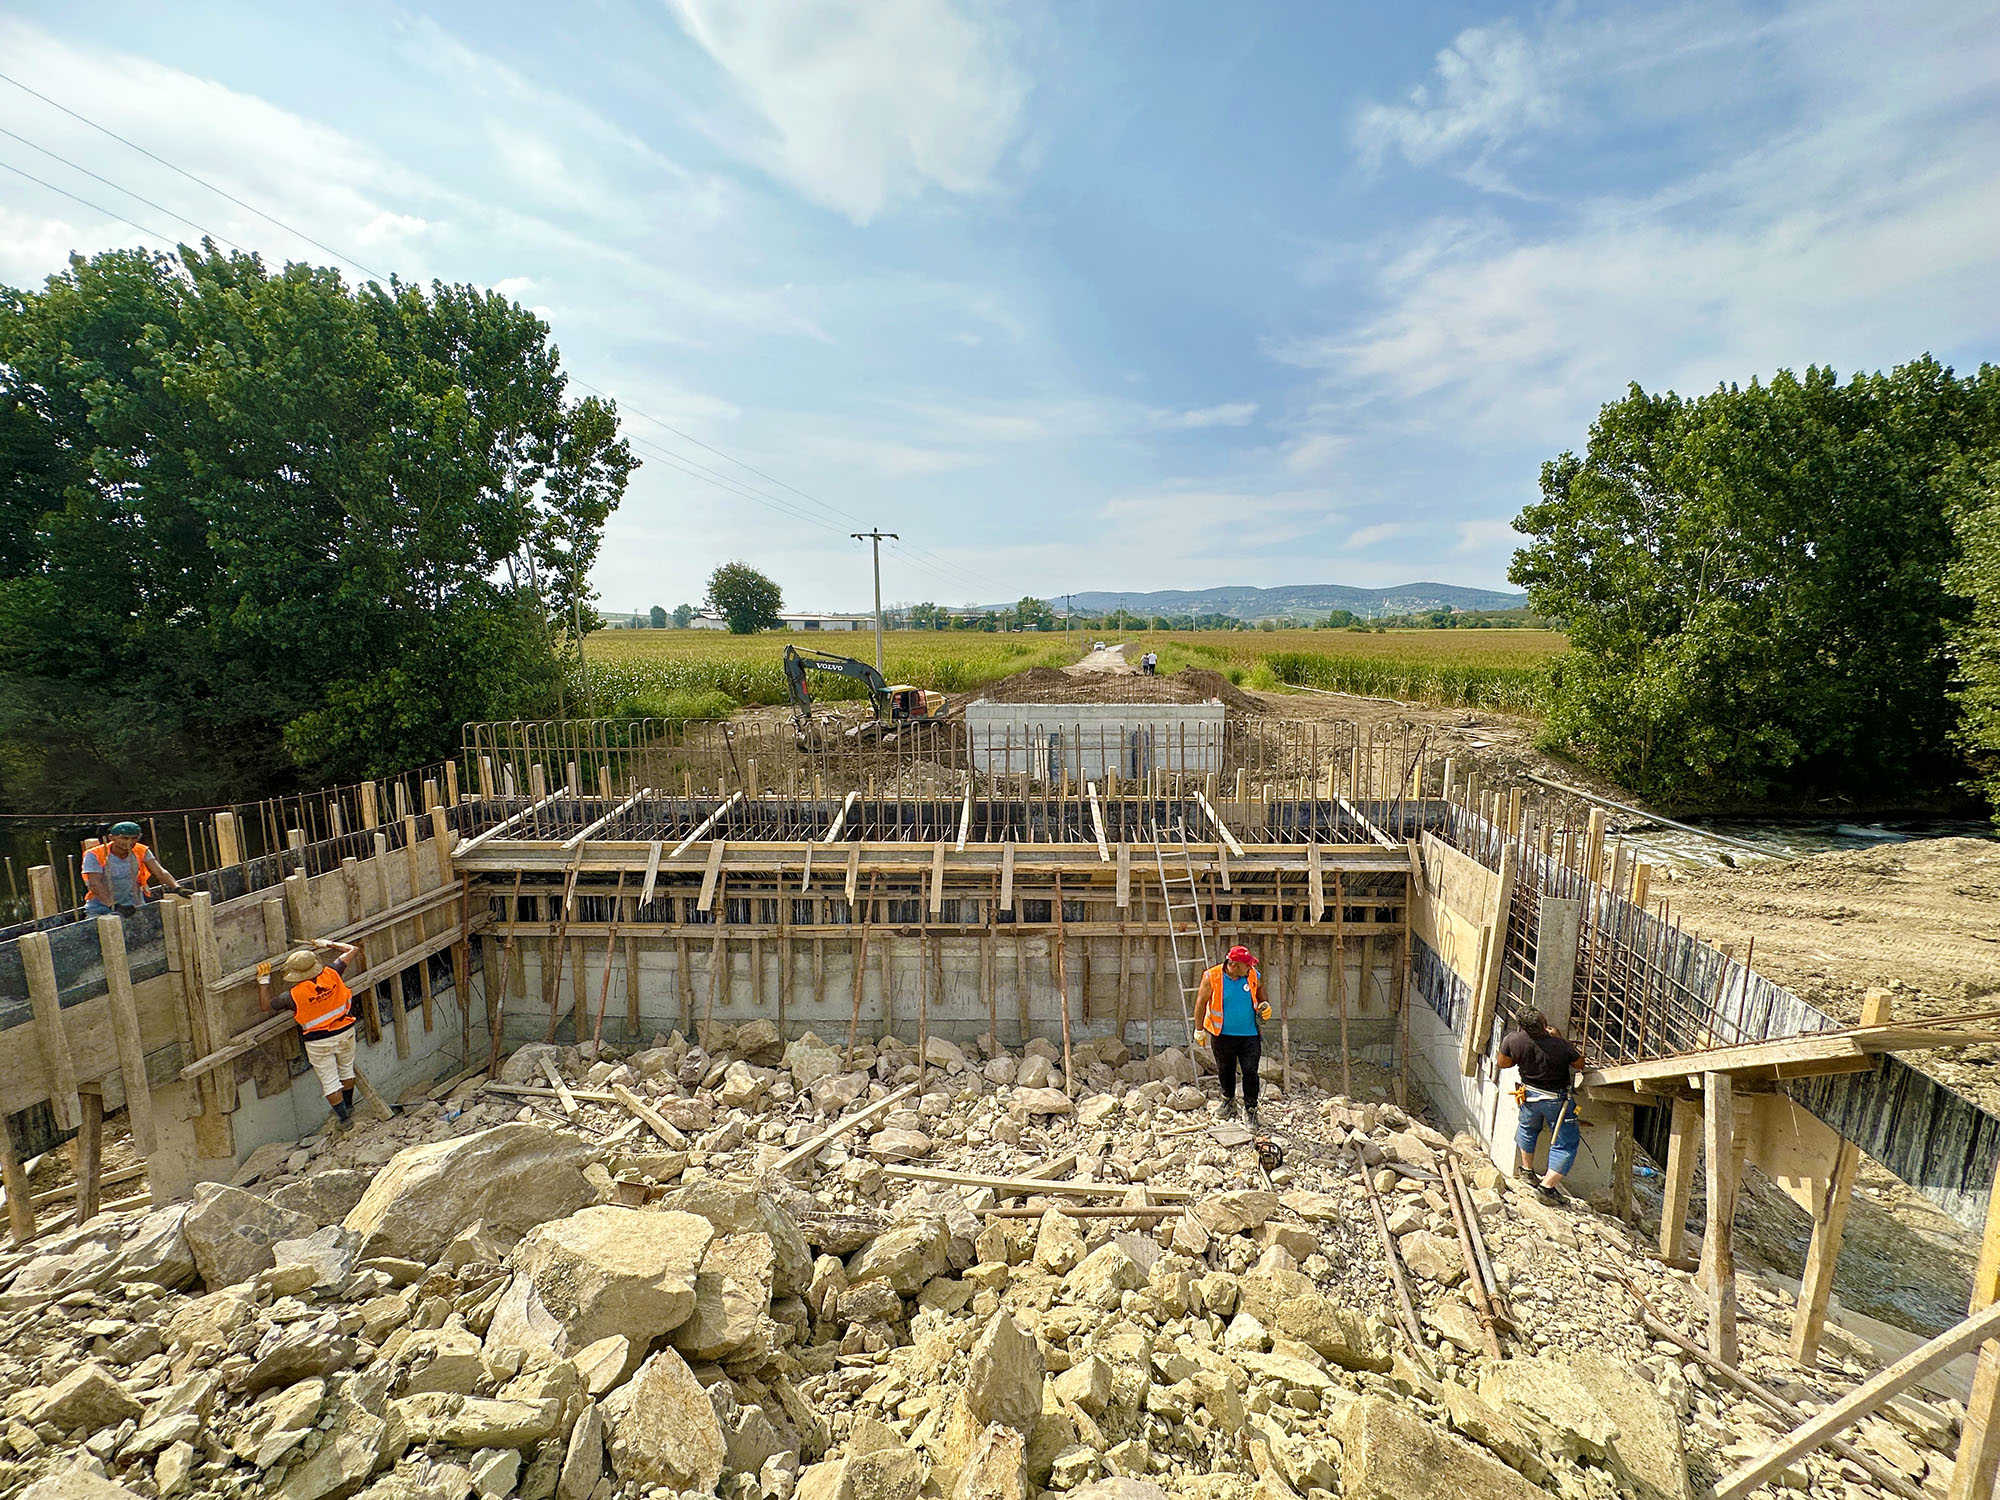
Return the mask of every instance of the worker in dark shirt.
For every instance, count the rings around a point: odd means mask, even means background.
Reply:
[[[1520,1081],[1515,1093],[1519,1109],[1516,1143],[1519,1154],[1519,1176],[1532,1179],[1535,1154],[1544,1128],[1551,1133],[1546,1175],[1536,1184],[1536,1191],[1548,1203],[1565,1201],[1559,1185],[1575,1163],[1580,1137],[1573,1094],[1574,1075],[1585,1067],[1581,1050],[1558,1034],[1538,1010],[1528,1009],[1518,1014],[1516,1028],[1503,1037],[1497,1063],[1500,1068],[1518,1067]]]

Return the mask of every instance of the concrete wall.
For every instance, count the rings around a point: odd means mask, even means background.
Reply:
[[[1143,776],[1157,769],[1206,773],[1221,770],[1225,710],[1221,704],[1009,704],[978,702],[966,707],[966,720],[975,768],[983,773],[1027,774],[1056,780],[1066,772],[1072,779],[1103,780],[1109,771],[1126,777]]]
[[[914,1043],[921,1000],[931,1033],[967,1041],[995,1028],[1002,1043],[1017,1047],[1027,1036],[1061,1037],[1061,1015],[1048,935],[997,932],[990,938],[993,975],[990,1007],[982,982],[981,936],[872,933],[862,978],[860,1035],[873,1037],[892,1032]],[[773,1020],[787,1033],[844,1037],[854,1012],[854,942],[843,938],[824,938],[816,972],[812,938],[792,938],[790,989],[784,985],[783,937],[737,935],[729,941],[727,978],[714,997],[713,1020],[735,1026],[757,1018]],[[709,1012],[711,939],[689,938],[685,981],[676,942],[659,938],[636,944],[640,998],[639,1038],[699,1025]],[[1182,1009],[1162,940],[1149,936],[1132,939],[1124,1012],[1127,1045],[1144,1047],[1149,1006],[1156,1046],[1180,1045],[1184,1039]],[[1073,1038],[1109,1034],[1119,1022],[1119,939],[1071,937],[1066,960]],[[1396,1039],[1394,947],[1385,940],[1366,959],[1355,941],[1347,951],[1348,1037],[1357,1052],[1394,1048]],[[1290,1026],[1296,1040],[1336,1045],[1341,1031],[1331,988],[1332,940],[1317,934],[1300,942],[1300,972],[1291,1001]],[[504,1015],[508,1045],[545,1036],[549,1017],[542,990],[545,959],[536,943],[523,943]],[[604,987],[604,944],[586,944],[580,975],[572,960],[564,960],[558,1037],[574,1039],[570,1017],[580,995],[591,1018]],[[610,1041],[630,1041],[625,949],[613,952],[604,1035]],[[1291,982],[1282,956],[1274,954],[1265,963],[1275,1003]],[[924,970],[926,950],[934,950],[928,977]]]

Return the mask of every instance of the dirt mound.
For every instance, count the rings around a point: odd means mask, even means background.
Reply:
[[[1038,666],[1003,679],[954,700],[954,705],[979,701],[1016,704],[1059,703],[1155,703],[1196,704],[1219,699],[1232,714],[1264,713],[1263,706],[1251,695],[1234,686],[1220,673],[1196,668],[1150,677],[1134,674],[1074,672]]]

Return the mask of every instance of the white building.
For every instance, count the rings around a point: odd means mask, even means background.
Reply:
[[[870,614],[781,613],[780,618],[786,628],[806,632],[852,632],[874,629],[874,616]]]

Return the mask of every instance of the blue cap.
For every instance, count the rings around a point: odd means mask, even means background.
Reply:
[[[112,837],[125,836],[138,837],[144,832],[137,822],[127,820],[118,822],[111,826],[109,832]]]

